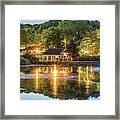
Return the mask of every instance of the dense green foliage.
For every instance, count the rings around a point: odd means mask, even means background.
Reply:
[[[30,64],[30,61],[27,59],[23,57],[20,57],[20,63],[21,65],[25,65]]]
[[[20,27],[20,46],[25,45],[26,47],[30,45],[36,45],[40,44],[40,47],[45,49],[46,50],[49,48],[66,48],[72,52],[73,58],[75,60],[80,60],[80,58],[88,58],[92,58],[93,56],[99,56],[100,52],[100,22],[96,20],[97,21],[79,20],[56,20],[50,20],[50,21],[40,24],[32,24],[34,25],[26,24],[21,24]],[[100,57],[96,57],[98,58]]]

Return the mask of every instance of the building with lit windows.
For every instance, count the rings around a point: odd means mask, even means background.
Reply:
[[[61,48],[50,48],[42,54],[39,59],[41,61],[72,61],[72,55],[67,49]]]

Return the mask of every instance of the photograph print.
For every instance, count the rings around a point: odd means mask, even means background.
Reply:
[[[20,23],[20,99],[23,100],[100,100],[100,20],[21,20]]]

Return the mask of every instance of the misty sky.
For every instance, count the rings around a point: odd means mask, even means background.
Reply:
[[[36,24],[41,24],[50,20],[20,20],[20,23],[23,24],[33,24],[31,25]]]

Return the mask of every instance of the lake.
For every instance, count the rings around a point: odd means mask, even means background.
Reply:
[[[88,65],[90,66],[81,65],[83,66],[74,66],[60,65],[54,64],[52,65],[21,65],[20,70],[20,99],[23,100],[99,100],[100,98],[100,67],[98,66]]]

